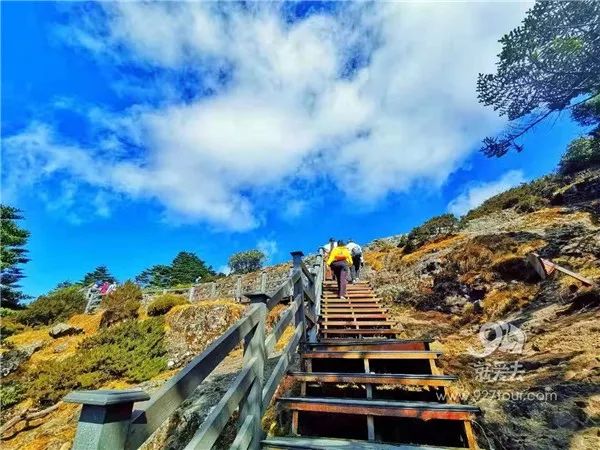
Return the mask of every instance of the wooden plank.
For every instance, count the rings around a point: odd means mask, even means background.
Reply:
[[[223,397],[204,421],[185,448],[185,450],[203,450],[210,449],[217,440],[232,414],[237,409],[240,402],[250,388],[255,378],[253,365],[258,361],[255,358],[251,360],[252,365],[245,366]]]
[[[165,383],[152,397],[149,401],[137,404],[137,409],[133,412],[126,445],[126,449],[138,449],[151,435],[199,385],[244,337],[257,325],[261,318],[260,305],[251,305],[247,315],[234,324],[220,337],[215,341],[203,352],[195,358],[176,375]]]
[[[294,334],[284,350],[278,362],[272,372],[269,379],[263,388],[262,396],[263,412],[268,407],[281,379],[286,371],[290,361],[301,338],[302,334],[301,323],[296,328]]]
[[[349,321],[327,320],[323,320],[322,323],[323,325],[332,326],[354,326],[358,325],[375,327],[376,326],[391,326],[395,325],[395,322],[388,321],[384,320],[372,321]]]
[[[287,327],[290,325],[299,306],[299,297],[291,303],[291,304],[281,316],[281,317],[277,324],[274,326],[272,331],[267,338],[265,344],[267,350],[267,354],[271,354],[274,348],[276,343],[280,338]]]
[[[334,313],[329,313],[325,312],[322,316],[322,321],[326,321],[332,319],[385,319],[388,317],[384,314],[373,313],[369,314],[365,313],[349,314],[351,313],[342,313],[338,314]]]
[[[464,423],[465,434],[466,436],[468,448],[471,450],[477,450],[478,446],[477,447],[477,442],[473,432],[472,425],[470,420],[465,420]]]
[[[399,350],[393,351],[312,351],[301,353],[304,358],[318,359],[396,359],[436,359],[443,353],[439,351]],[[355,332],[362,332],[353,330]]]
[[[434,403],[430,402],[410,402],[375,400],[347,399],[318,398],[286,397],[279,399],[281,403],[291,410],[327,413],[367,415],[393,417],[416,418],[423,420],[439,419],[444,420],[471,420],[475,414],[479,412],[478,408],[466,405]]]
[[[254,430],[255,426],[254,421],[256,420],[254,416],[248,415],[245,419],[240,428],[238,432],[234,441],[230,447],[230,450],[248,450],[252,442],[254,435]]]
[[[393,329],[363,329],[359,330],[341,329],[325,329],[320,332],[325,335],[370,335],[385,335],[398,334],[402,331]]]
[[[457,376],[443,375],[413,374],[387,374],[371,373],[367,374],[353,373],[318,372],[319,373],[295,372],[290,372],[288,375],[299,381],[314,383],[346,383],[363,384],[367,383],[381,385],[400,385],[423,386],[448,386],[457,380]]]
[[[270,450],[294,449],[301,450],[329,450],[333,449],[340,450],[459,450],[459,448],[453,447],[425,446],[419,445],[387,444],[376,442],[371,442],[362,440],[342,439],[334,438],[304,437],[270,437],[262,441],[263,449]]]

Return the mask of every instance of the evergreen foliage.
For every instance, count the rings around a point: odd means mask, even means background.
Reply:
[[[560,161],[558,171],[563,175],[569,175],[587,168],[600,165],[600,138],[588,136],[579,138],[572,141]]]
[[[27,388],[28,396],[41,406],[48,406],[62,399],[68,392],[78,389],[98,389],[111,380],[121,380],[133,383],[145,381],[157,375],[166,368],[164,337],[164,323],[162,318],[153,318],[139,322],[130,320],[109,329],[101,330],[98,334],[84,340],[80,345],[77,353],[65,359],[49,361],[37,368],[33,367],[28,374],[29,382]]]
[[[412,229],[408,234],[401,239],[399,246],[404,247],[404,251],[407,253],[414,251],[429,241],[435,238],[452,234],[458,230],[458,219],[452,214],[444,214],[442,215],[433,217],[421,225]]]
[[[136,283],[145,288],[158,288],[162,289],[184,285],[190,285],[195,283],[198,278],[205,282],[213,279],[217,276],[216,272],[194,253],[182,251],[178,253],[170,265],[155,265],[141,272],[135,279]]]
[[[175,306],[184,304],[188,303],[187,299],[179,295],[166,293],[168,294],[158,295],[148,307],[147,311],[149,316],[156,316],[163,315],[170,311]]]
[[[61,288],[56,289],[45,295],[40,296],[34,301],[24,310],[18,313],[18,321],[29,326],[48,325],[60,321],[64,321],[73,315],[83,313],[86,305],[86,300],[80,286],[74,285],[69,287]]]
[[[105,310],[101,322],[101,327],[107,327],[128,319],[134,319],[138,317],[140,305],[143,298],[142,292],[139,286],[128,280],[104,297],[102,306]]]
[[[199,276],[204,280],[215,275],[214,270],[198,257],[194,253],[182,251],[175,257],[171,265],[171,282],[173,286],[185,284],[193,284]]]
[[[106,266],[102,265],[97,267],[92,271],[85,274],[81,282],[84,286],[88,286],[98,281],[112,283],[116,283],[117,279],[111,274]]]
[[[228,264],[233,274],[243,274],[255,271],[261,269],[266,259],[265,254],[259,250],[255,249],[236,253],[230,256]]]
[[[0,205],[0,297],[2,306],[12,308],[17,307],[20,301],[27,297],[20,291],[18,283],[24,276],[22,272],[21,265],[29,261],[25,247],[29,237],[30,233],[18,225],[17,221],[23,219],[21,211],[13,207],[5,205]]]
[[[486,106],[491,106],[502,115],[515,122],[501,138],[486,137],[482,151],[489,156],[502,156],[512,148],[520,151],[524,148],[515,141],[554,112],[571,109],[574,118],[582,124],[596,126],[592,133],[598,134],[599,119],[600,65],[600,2],[590,0],[568,2],[539,1],[528,11],[522,25],[511,31],[500,39],[502,47],[495,74],[480,74],[477,83],[478,100]]]

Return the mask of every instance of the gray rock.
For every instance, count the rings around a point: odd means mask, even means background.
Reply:
[[[68,345],[65,343],[64,343],[57,345],[54,349],[54,353],[60,353],[65,351],[68,349]]]
[[[577,417],[568,411],[556,411],[552,416],[552,424],[557,428],[561,428],[565,429],[576,430],[579,426],[579,421]]]
[[[14,372],[25,362],[30,358],[33,353],[43,347],[43,342],[39,341],[26,346],[18,347],[10,350],[0,355],[0,374],[4,377]]]
[[[83,329],[75,326],[63,323],[59,323],[53,327],[49,332],[49,335],[53,338],[57,338],[70,335],[74,335],[79,334],[84,332]]]

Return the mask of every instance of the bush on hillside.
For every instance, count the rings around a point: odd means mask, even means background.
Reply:
[[[261,269],[266,259],[266,255],[262,251],[255,249],[236,253],[230,256],[228,264],[233,274],[244,274],[259,270]]]
[[[63,321],[76,314],[84,313],[86,303],[85,296],[78,285],[57,289],[39,297],[34,301],[24,310],[18,313],[18,321],[29,326],[48,325],[56,322]]]
[[[510,189],[488,199],[479,206],[469,211],[463,219],[463,223],[471,220],[492,214],[503,210],[512,209],[520,213],[526,213],[535,211],[548,206],[553,193],[560,185],[559,180],[554,176],[546,176],[539,179]]]
[[[445,215],[436,216],[430,219],[421,225],[412,229],[407,235],[402,237],[398,245],[404,247],[404,251],[407,253],[414,251],[426,243],[436,238],[449,235],[454,233],[458,230],[459,220],[452,214],[443,214]]]
[[[128,280],[127,282],[119,286],[105,297],[101,305],[105,309],[100,326],[107,327],[125,320],[138,318],[138,312],[143,296],[142,291],[139,286]]]
[[[600,165],[600,138],[596,138],[591,136],[587,136],[576,139],[570,143],[566,151],[561,158],[558,168],[560,174],[565,175],[569,175],[587,168]]]
[[[50,405],[58,401],[71,390],[80,389],[98,389],[111,380],[121,380],[134,383],[145,381],[157,375],[166,368],[164,337],[164,322],[162,318],[153,318],[139,322],[130,320],[116,326],[101,331],[97,334],[84,340],[80,345],[77,353],[65,359],[46,362],[37,369],[33,368],[28,374],[29,382],[27,388],[28,395],[40,406]]]
[[[171,294],[168,293],[157,296],[155,300],[149,305],[147,311],[149,316],[156,316],[163,315],[170,311],[175,306],[184,304],[188,303],[187,299],[179,295]]]
[[[21,384],[15,381],[10,382],[5,382],[0,385],[0,407],[4,409],[8,408],[18,403],[23,400],[24,396],[24,390]]]

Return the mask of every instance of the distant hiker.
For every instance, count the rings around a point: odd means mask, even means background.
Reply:
[[[103,282],[100,288],[100,294],[102,295],[106,295],[108,290],[110,286],[110,282],[109,284],[106,280],[105,282]]]
[[[320,249],[323,253],[323,258],[326,262],[329,256],[329,255],[333,248],[335,248],[338,244],[336,240],[332,237],[327,244],[323,245]],[[329,265],[326,265],[326,269],[325,278],[327,280],[329,280],[333,279],[333,275]]]
[[[347,242],[346,247],[350,252],[352,259],[353,263],[351,268],[352,280],[353,283],[359,279],[360,275],[360,270],[362,262],[362,248],[351,239]]]
[[[340,240],[329,254],[327,261],[327,266],[331,268],[334,273],[337,280],[338,290],[338,297],[342,299],[346,299],[346,291],[348,272],[349,267],[353,264],[352,257],[349,251],[345,246],[343,242]]]

